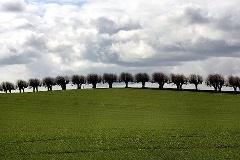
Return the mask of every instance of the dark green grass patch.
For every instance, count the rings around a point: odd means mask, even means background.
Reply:
[[[81,90],[46,92],[19,94],[0,94],[0,159],[240,159],[240,95],[166,91],[131,89],[99,89],[95,90]]]

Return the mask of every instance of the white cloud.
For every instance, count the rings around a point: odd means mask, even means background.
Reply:
[[[238,0],[232,0],[226,1],[218,0],[209,2],[208,0],[199,1],[189,0],[165,0],[161,1],[151,0],[146,1],[142,0],[132,0],[128,2],[120,0],[95,0],[79,1],[65,0],[57,1],[53,0],[43,1],[37,0],[33,1],[13,0],[4,0],[0,2],[0,12],[1,16],[0,21],[0,67],[4,77],[0,77],[0,81],[7,79],[11,80],[15,80],[18,74],[24,78],[28,78],[33,76],[40,77],[62,74],[70,75],[74,73],[83,74],[91,72],[114,72],[118,73],[124,71],[136,72],[141,71],[151,72],[161,70],[167,73],[174,72],[180,72],[188,74],[195,73],[206,75],[213,72],[219,72],[223,74],[239,74],[240,71],[237,65],[240,59],[240,19],[239,21],[240,10],[236,7],[238,4]],[[10,71],[17,66],[21,70]]]
[[[229,57],[230,58],[217,57],[213,57],[215,58],[210,58],[203,61],[198,61],[184,62],[180,65],[175,65],[171,71],[171,72],[176,73],[184,73],[187,75],[189,75],[193,73],[200,74],[206,77],[209,73],[219,73],[225,75],[225,76],[230,75],[236,75],[240,76],[240,71],[239,73],[240,67],[238,64],[240,63],[240,59],[233,58]]]

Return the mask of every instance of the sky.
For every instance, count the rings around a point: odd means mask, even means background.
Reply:
[[[9,81],[14,82],[18,79],[41,78],[48,76],[64,75],[69,76],[76,74],[86,75],[89,73],[96,73],[101,74],[106,72],[119,74],[126,71],[131,73],[146,72],[150,74],[154,72],[163,72],[167,74],[174,73],[182,73],[188,75],[193,73],[201,75],[205,77],[211,73],[219,73],[225,76],[231,75],[240,75],[240,0],[203,0],[199,1],[193,0],[134,0],[128,1],[116,0],[16,0],[0,0],[0,82],[5,81]]]

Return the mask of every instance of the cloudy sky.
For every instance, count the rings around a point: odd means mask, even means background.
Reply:
[[[183,73],[187,75],[193,73],[197,73],[205,76],[210,73],[215,73],[240,75],[240,0],[203,0],[199,1],[193,0],[131,0],[129,1],[117,0],[2,0],[0,2],[0,81],[8,80],[13,82],[17,79],[27,79],[33,77],[42,78],[46,76],[50,76],[80,74],[84,75],[91,72],[101,73],[108,72],[118,73],[125,71],[134,73],[139,72],[146,72],[151,73],[155,71],[159,71],[167,73]]]

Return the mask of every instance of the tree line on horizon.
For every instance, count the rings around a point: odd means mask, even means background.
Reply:
[[[108,83],[110,89],[113,87],[113,83],[121,82],[125,82],[125,88],[129,88],[128,84],[131,82],[136,83],[142,83],[142,88],[146,88],[145,87],[146,82],[158,83],[160,89],[164,89],[164,85],[172,83],[172,84],[176,85],[177,90],[182,90],[183,85],[191,84],[195,85],[195,90],[198,90],[198,85],[203,83],[203,78],[201,75],[193,74],[187,77],[182,74],[175,74],[167,75],[161,72],[154,72],[151,76],[146,73],[138,73],[134,75],[130,73],[126,72],[122,72],[119,76],[113,73],[105,73],[101,75],[93,73],[86,75],[88,76],[80,75],[74,75],[70,77],[66,76],[58,76],[54,78],[52,77],[46,77],[41,80],[37,78],[32,78],[27,81],[21,79],[17,80],[16,84],[9,82],[2,82],[0,86],[0,91],[4,91],[5,93],[9,92],[10,93],[14,90],[18,89],[20,93],[24,93],[25,89],[29,87],[33,89],[33,92],[38,92],[38,87],[43,86],[47,88],[47,91],[52,91],[52,87],[56,85],[60,86],[62,90],[66,90],[66,86],[70,83],[77,86],[77,89],[81,89],[83,84],[91,84],[93,89],[97,88],[97,83]],[[209,74],[205,81],[206,85],[214,88],[214,91],[218,92],[217,91],[221,92],[222,87],[225,86],[232,87],[236,93],[240,88],[240,77],[236,76],[229,76],[226,80],[223,75],[217,74]]]

